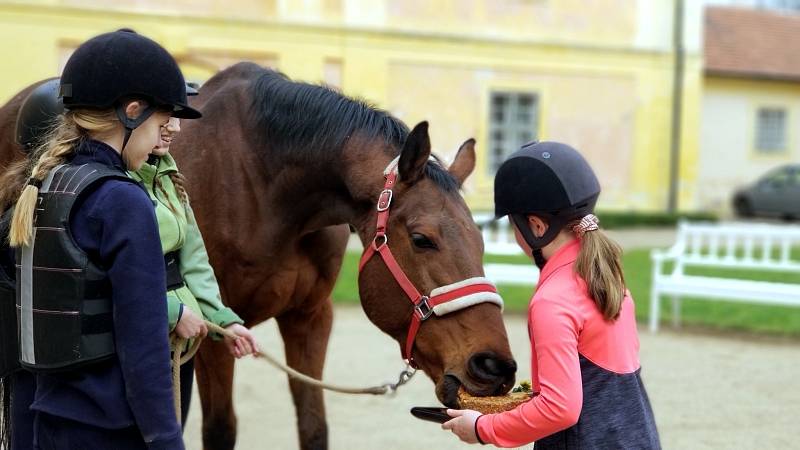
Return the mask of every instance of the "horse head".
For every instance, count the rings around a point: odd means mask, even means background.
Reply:
[[[462,144],[452,164],[446,169],[437,157],[432,159],[428,123],[422,122],[411,131],[402,147],[400,154],[384,171],[383,190],[375,190],[375,208],[358,230],[366,249],[361,264],[359,286],[362,308],[375,325],[398,341],[404,358],[424,371],[435,382],[438,399],[447,405],[456,408],[458,390],[462,386],[473,395],[498,395],[506,392],[513,386],[516,366],[511,354],[501,314],[502,302],[491,284],[483,278],[483,244],[481,235],[459,190],[475,166],[475,142],[471,139]],[[372,178],[381,174],[362,174]]]

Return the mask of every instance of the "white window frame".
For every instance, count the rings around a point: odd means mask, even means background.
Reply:
[[[517,150],[523,145],[538,138],[540,114],[541,110],[541,95],[534,91],[506,90],[492,90],[489,95],[488,120],[489,162],[488,166],[490,173],[494,174],[506,157]],[[528,113],[529,117],[527,121],[520,119],[522,100],[526,97],[530,97],[531,107]],[[501,120],[496,120],[497,112],[496,99],[502,96],[506,96],[506,105],[503,111],[503,116]]]
[[[788,108],[777,106],[763,106],[757,108],[755,114],[755,139],[754,146],[757,153],[764,154],[778,154],[786,152],[789,145],[788,139],[789,139],[788,127],[789,123],[789,113]]]

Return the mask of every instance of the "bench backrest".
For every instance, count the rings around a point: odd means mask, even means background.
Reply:
[[[747,223],[697,223],[681,222],[678,228],[677,241],[672,250],[678,253],[675,271],[682,272],[684,266],[709,266],[778,271],[800,271],[800,260],[792,258],[792,248],[800,244],[800,226],[790,225]]]

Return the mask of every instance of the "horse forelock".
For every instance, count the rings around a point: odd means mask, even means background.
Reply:
[[[434,156],[434,161],[429,161],[426,165],[424,171],[426,178],[430,179],[437,186],[447,193],[454,193],[460,191],[460,184],[450,172],[446,169],[441,161],[438,157]]]

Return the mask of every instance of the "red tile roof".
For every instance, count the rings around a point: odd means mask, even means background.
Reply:
[[[800,80],[800,14],[782,14],[760,10],[736,8],[710,7],[705,10],[704,44],[705,72],[710,75],[789,80]]]

